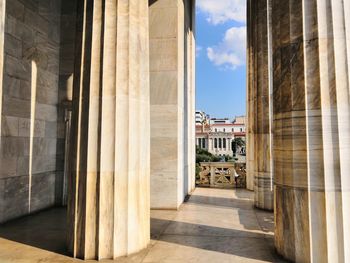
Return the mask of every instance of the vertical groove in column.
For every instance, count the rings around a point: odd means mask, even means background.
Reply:
[[[346,1],[338,0],[331,0],[331,7],[333,22],[334,60],[335,58],[335,78],[338,120],[339,147],[341,182],[341,193],[343,208],[342,212],[343,216],[342,221],[343,225],[344,243],[344,262],[350,261],[350,253],[349,249],[350,245],[350,179],[349,173],[350,169],[350,94],[349,71],[349,61],[348,59],[350,50],[348,50],[349,44],[349,36],[347,36],[347,32],[349,32],[349,17],[345,17],[345,13],[349,14],[349,10],[346,10],[345,7],[349,8],[348,4],[344,5]]]
[[[100,165],[99,169],[100,175],[98,188],[99,196],[98,211],[99,219],[98,252],[99,259],[114,257],[114,235],[113,231],[115,218],[114,217],[115,200],[114,199],[114,185],[115,169],[114,165],[115,159],[115,135],[115,122],[118,121],[115,116],[116,80],[116,58],[117,10],[117,1],[103,0],[102,9],[103,28],[101,36],[102,47],[101,52],[102,61],[101,66],[102,91],[101,96],[101,115],[100,120],[101,124],[100,153]]]
[[[343,237],[342,210],[341,189],[339,145],[339,141],[337,119],[337,106],[335,76],[334,71],[329,69],[334,67],[334,48],[333,41],[328,38],[333,35],[332,22],[332,13],[327,11],[330,10],[330,0],[324,0],[317,3],[319,56],[320,64],[320,80],[321,94],[322,116],[323,127],[322,128],[323,136],[325,192],[326,214],[326,222],[328,257],[328,261],[332,261],[341,262],[344,257]]]
[[[248,0],[247,3],[247,63],[248,67],[247,82],[247,117],[248,115],[247,122],[247,140],[246,163],[247,167],[246,168],[247,174],[246,178],[247,182],[247,190],[254,190],[254,140],[252,128],[253,127],[254,119],[253,102],[254,96],[252,92],[253,82],[253,71],[254,67],[253,60],[253,48],[254,38],[253,40],[254,34],[254,16],[252,8],[252,0]]]
[[[138,42],[139,30],[139,22],[138,18],[139,12],[138,0],[129,0],[129,59],[129,125],[129,147],[128,151],[129,159],[129,168],[128,185],[129,189],[133,185],[138,188],[140,187],[139,176],[139,156],[138,152],[140,131],[137,127],[140,120],[139,117],[140,108],[139,101],[140,92],[139,68],[138,60],[139,56]],[[139,219],[139,210],[135,209],[138,205],[138,191],[128,191],[128,249],[135,252],[137,249],[139,241],[137,237],[132,234],[139,231],[138,221]]]
[[[2,120],[3,90],[3,81],[4,61],[5,58],[4,55],[5,32],[6,12],[6,0],[4,0],[0,2],[0,26],[1,30],[0,39],[0,85],[0,144],[1,142],[2,124]]]
[[[303,28],[304,56],[305,94],[306,114],[307,148],[308,176],[309,192],[308,190],[309,202],[309,217],[310,225],[309,229],[311,256],[311,262],[323,262],[327,257],[327,232],[324,226],[327,224],[326,219],[325,185],[325,169],[324,164],[325,162],[323,154],[324,150],[324,138],[322,129],[323,123],[321,107],[320,76],[319,46],[318,35],[318,31],[317,10],[316,1],[303,2]],[[319,253],[319,250],[324,251],[324,253]]]
[[[115,133],[116,146],[115,163],[116,178],[115,183],[115,203],[118,203],[118,207],[115,211],[115,217],[119,221],[115,221],[114,238],[114,247],[115,255],[117,256],[125,254],[128,248],[128,198],[129,186],[128,182],[129,160],[129,115],[129,101],[128,97],[129,83],[129,23],[129,5],[123,1],[118,1],[117,26],[117,61],[123,61],[125,65],[116,67],[116,119],[118,120],[116,124],[116,135]],[[118,200],[124,200],[124,202],[118,202]]]
[[[149,151],[149,72],[148,63],[149,59],[148,36],[148,1],[80,0],[80,16],[81,22],[78,40],[77,57],[82,59],[76,66],[74,93],[74,113],[76,124],[72,135],[74,146],[71,153],[73,162],[71,189],[72,193],[69,208],[70,229],[75,233],[73,242],[68,242],[74,257],[86,259],[111,259],[137,252],[147,246],[150,240],[149,195],[149,172],[150,168]]]
[[[305,114],[303,70],[302,28],[300,26],[301,14],[300,1],[289,0],[284,2],[273,0],[272,5],[273,43],[273,60],[274,72],[273,79],[274,85],[273,90],[274,120],[273,146],[275,186],[275,221],[276,225],[275,244],[278,252],[291,260],[296,261],[300,254],[307,250],[308,242],[308,235],[300,235],[300,230],[308,226],[308,221],[304,221],[305,216],[308,212],[307,205],[307,192],[302,189],[307,186],[307,181],[305,149]]]
[[[78,254],[84,254],[86,258],[94,257],[98,248],[95,242],[98,235],[98,215],[97,211],[98,207],[98,176],[97,172],[99,167],[100,137],[99,123],[100,115],[100,89],[102,82],[100,77],[101,73],[101,60],[103,59],[101,55],[102,45],[101,41],[103,33],[103,0],[93,2],[93,18],[92,16],[93,27],[91,24],[91,40],[87,39],[84,41],[91,41],[91,72],[89,76],[86,76],[87,80],[92,84],[89,93],[89,103],[86,105],[88,113],[88,133],[86,155],[87,153],[86,182],[86,199],[85,203],[86,207],[86,222],[85,227],[86,230],[85,249]]]

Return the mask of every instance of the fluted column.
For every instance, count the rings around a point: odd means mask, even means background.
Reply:
[[[267,0],[263,1],[257,0],[250,0],[248,3],[248,67],[249,74],[248,87],[248,114],[249,118],[248,127],[248,150],[247,155],[248,174],[247,185],[249,190],[252,186],[252,179],[255,193],[255,206],[262,209],[273,210],[273,180],[272,165],[271,142],[272,135],[271,132],[271,114],[272,104],[270,98],[270,94],[272,77],[270,75],[272,62],[269,58],[271,53],[269,49],[271,48],[269,41],[270,32],[268,15]]]
[[[254,149],[255,143],[253,130],[254,118],[254,111],[253,107],[254,103],[253,82],[254,84],[253,74],[254,64],[253,66],[254,59],[254,55],[252,46],[253,44],[254,28],[252,27],[253,23],[253,9],[252,0],[248,0],[247,3],[247,96],[246,100],[247,110],[247,117],[246,140],[247,144],[246,157],[246,184],[248,190],[254,190]]]
[[[349,63],[350,53],[350,7],[349,1],[337,0],[311,0],[307,1],[291,0],[272,0],[273,54],[273,65],[274,131],[273,142],[274,146],[275,204],[275,242],[278,252],[288,259],[297,262],[350,262],[350,114]]]
[[[150,156],[149,71],[148,0],[80,0],[78,10],[77,44],[74,80],[71,167],[71,180],[69,184],[68,230],[69,248],[74,257],[85,259],[110,259],[136,252],[146,247],[150,239],[150,219],[149,190]]]

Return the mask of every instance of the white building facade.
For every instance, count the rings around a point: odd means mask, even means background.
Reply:
[[[219,119],[213,118],[204,124],[196,123],[196,144],[198,148],[204,149],[215,155],[220,156],[233,156],[233,140],[238,137],[239,137],[245,140],[246,127],[244,122],[238,123],[237,120],[233,122],[227,118],[223,119]],[[243,120],[246,118],[242,118],[238,120]]]

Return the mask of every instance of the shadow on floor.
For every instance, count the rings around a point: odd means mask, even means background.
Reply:
[[[0,225],[0,237],[6,239],[16,242],[35,247],[63,255],[67,255],[66,240],[66,208],[52,208],[35,214],[14,220],[4,224]]]
[[[236,194],[237,198],[242,199],[249,199],[253,201],[254,199],[254,192],[246,189],[238,188],[239,189],[235,189],[235,196]]]
[[[253,205],[251,200],[246,200],[230,198],[220,197],[206,196],[196,195],[192,195],[187,203],[190,204],[192,203],[202,205],[214,207],[224,207],[228,208],[245,209],[252,209]]]
[[[171,243],[187,247],[189,247],[228,254],[250,259],[274,262],[282,260],[276,254],[273,243],[273,237],[265,235],[266,234],[240,230],[215,227],[204,225],[165,220],[151,218],[151,224],[153,229],[152,234],[152,239],[168,243]],[[162,231],[158,228],[162,226]],[[173,250],[177,248],[169,248]]]
[[[244,199],[234,198],[234,193],[231,198],[206,195],[192,195],[186,205],[190,204],[210,207],[227,208],[227,214],[231,209],[237,211],[240,218],[240,223],[247,230],[235,229],[234,225],[230,228],[215,227],[215,225],[208,225],[193,223],[180,222],[172,218],[163,219],[151,218],[151,236],[153,240],[159,241],[157,244],[164,247],[164,253],[172,253],[177,246],[182,246],[186,249],[193,248],[233,255],[249,259],[270,261],[271,262],[282,262],[275,252],[273,242],[273,236],[262,232],[270,232],[273,227],[273,214],[257,210],[253,208],[253,202],[246,193],[242,192],[241,195]],[[25,217],[0,225],[0,237],[9,240],[63,255],[67,255],[66,242],[66,208],[54,208],[29,216]],[[254,220],[255,216],[259,224],[248,222]],[[214,220],[216,215],[212,214]]]

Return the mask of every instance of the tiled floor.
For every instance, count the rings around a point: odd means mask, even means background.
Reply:
[[[253,208],[253,194],[245,190],[229,190],[197,188],[189,200],[181,206],[180,211],[151,211],[151,224],[152,242],[148,249],[130,257],[117,260],[115,262],[131,263],[148,262],[200,262],[220,263],[229,262],[283,262],[275,253],[273,245],[273,214],[261,211]],[[65,255],[65,210],[56,208],[0,226],[0,263],[17,262],[25,263],[80,262]]]

